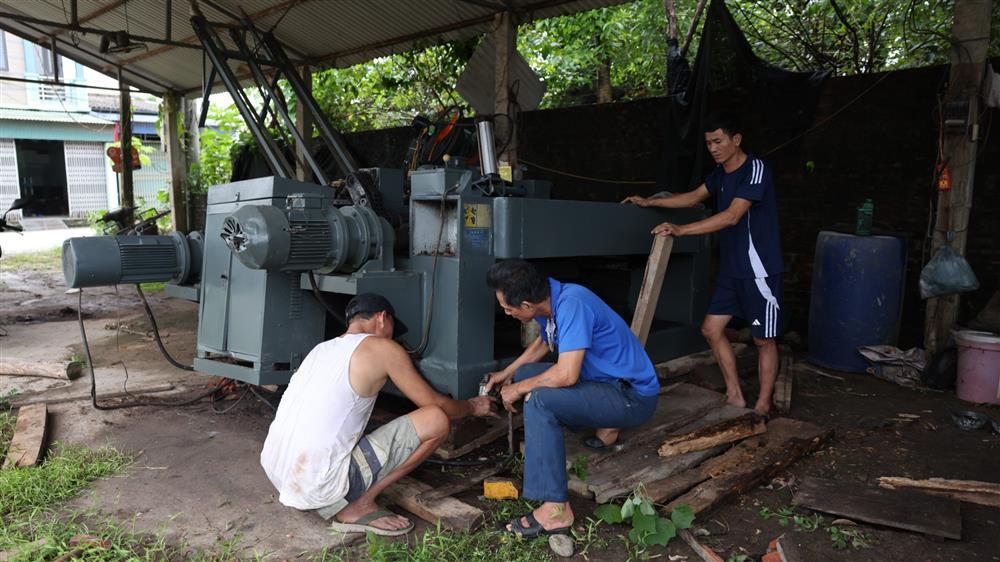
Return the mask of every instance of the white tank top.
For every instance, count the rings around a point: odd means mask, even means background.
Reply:
[[[369,334],[347,334],[318,345],[308,354],[288,385],[269,430],[261,454],[261,464],[270,480],[279,492],[279,501],[284,505],[303,510],[316,509],[334,504],[347,494],[350,454],[362,435],[373,408],[375,397],[362,397],[355,392],[349,382],[350,360],[357,347]]]

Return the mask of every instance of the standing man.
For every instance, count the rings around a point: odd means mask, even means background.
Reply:
[[[659,198],[645,198],[633,195],[623,201],[646,207],[680,208],[693,206],[714,195],[716,202],[716,214],[697,222],[681,225],[665,222],[652,229],[654,235],[685,236],[719,232],[720,268],[715,290],[702,326],[702,332],[709,344],[727,382],[727,403],[742,407],[747,406],[739,384],[734,351],[723,331],[734,315],[749,324],[759,355],[760,394],[754,407],[757,412],[768,416],[772,406],[772,395],[778,368],[778,352],[775,340],[782,324],[782,283],[783,263],[779,237],[775,191],[771,167],[754,155],[745,153],[741,147],[742,133],[738,120],[732,115],[711,115],[704,128],[705,143],[717,166],[697,189],[682,194]]]
[[[451,418],[494,415],[491,397],[477,397],[461,402],[439,394],[416,372],[405,350],[391,338],[407,331],[387,299],[380,295],[365,293],[352,298],[346,309],[347,333],[318,345],[306,356],[284,393],[262,449],[261,465],[279,493],[281,504],[301,510],[316,510],[324,519],[332,520],[331,527],[339,532],[368,532],[391,536],[404,534],[414,527],[408,519],[377,507],[375,496],[422,463],[448,435]],[[378,392],[389,379],[418,409],[381,426],[368,435],[363,434]]]
[[[523,496],[544,502],[539,508],[507,524],[507,531],[526,537],[567,532],[575,519],[567,497],[567,479],[563,427],[624,428],[640,425],[654,413],[658,399],[659,383],[650,359],[624,320],[591,291],[581,286],[543,277],[528,261],[514,259],[496,262],[488,271],[487,282],[505,313],[524,323],[535,321],[542,326],[541,334],[511,365],[489,377],[487,389],[500,385],[504,408],[514,413],[514,403],[524,397],[525,460]],[[599,430],[598,437],[613,442],[617,437],[617,429]],[[551,351],[558,352],[557,363],[538,363]]]

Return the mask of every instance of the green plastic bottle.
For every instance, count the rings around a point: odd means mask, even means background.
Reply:
[[[867,198],[861,206],[857,208],[856,231],[856,235],[861,236],[870,236],[872,227],[874,205],[871,198]]]

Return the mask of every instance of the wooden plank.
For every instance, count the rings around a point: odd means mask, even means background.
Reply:
[[[792,396],[794,379],[794,374],[791,368],[793,361],[791,354],[783,353],[780,360],[780,364],[773,395],[773,401],[775,406],[779,412],[786,413],[791,411]]]
[[[427,502],[418,501],[418,496],[434,488],[409,476],[405,476],[385,490],[382,495],[386,500],[401,507],[434,525],[439,525],[446,529],[459,531],[466,530],[473,530],[481,524],[484,515],[482,510],[451,497],[447,497]]]
[[[46,396],[47,392],[43,391],[38,393],[19,395],[17,400],[11,400],[11,404],[13,408],[20,408],[28,405],[40,403],[54,404],[84,400],[89,400],[91,396],[89,391],[85,393],[79,393],[62,396]],[[142,385],[137,386],[127,392],[121,391],[104,394],[97,397],[98,401],[114,398],[119,398],[131,395],[148,394],[168,391],[174,389],[173,384],[165,383],[166,384]]]
[[[716,363],[713,353],[709,350],[705,350],[653,365],[661,379],[679,377],[693,372],[697,367],[711,365]],[[738,357],[743,355],[750,349],[748,345],[744,343],[732,343],[734,354]]]
[[[7,455],[3,465],[3,469],[30,467],[36,465],[44,450],[47,433],[47,407],[45,402],[24,407],[19,410],[13,437],[8,448]]]
[[[417,497],[416,500],[421,503],[428,503],[449,496],[461,493],[477,485],[487,478],[493,476],[502,470],[502,465],[487,466],[469,474],[450,484],[431,489]]]
[[[889,489],[903,488],[930,494],[940,495],[967,502],[994,507],[1000,507],[1000,484],[987,482],[933,478],[922,480],[917,480],[901,477],[879,477],[877,482],[881,487]]]
[[[469,419],[468,423],[483,422],[480,426],[472,427],[477,436],[469,440],[463,440],[462,445],[456,445],[456,433],[468,431],[456,430],[453,423],[453,430],[447,440],[435,450],[435,455],[446,460],[454,459],[465,455],[483,446],[508,435],[508,430],[510,423],[514,424],[515,429],[523,425],[523,415],[519,413],[512,418],[481,418]]]
[[[0,358],[0,375],[21,376],[33,376],[69,380],[75,380],[83,374],[83,363],[76,361],[63,361],[33,360],[10,357]]]
[[[766,426],[763,417],[754,413],[749,413],[736,418],[722,420],[716,424],[698,429],[681,435],[670,437],[661,444],[658,450],[659,457],[668,457],[708,449],[738,441],[765,432]]]
[[[714,508],[731,495],[751,489],[759,483],[785,468],[804,455],[818,448],[830,435],[832,431],[809,423],[787,418],[781,418],[768,423],[766,433],[748,439],[738,444],[725,453],[695,468],[696,474],[682,474],[677,477],[686,482],[700,479],[701,483],[667,504],[668,511],[679,505],[688,505],[698,514]],[[647,492],[655,502],[661,502],[664,493],[670,489],[669,483],[650,481],[647,485]]]
[[[868,488],[837,481],[806,476],[801,482],[799,488],[792,500],[793,505],[799,506],[855,520],[957,540],[961,540],[961,519],[959,502],[953,500],[901,490],[890,491],[876,488]]]
[[[673,245],[673,236],[654,236],[654,237],[637,303],[631,325],[631,329],[641,343],[645,345],[657,307],[658,301]]]
[[[679,529],[677,533],[699,558],[705,562],[726,562],[715,551],[701,544],[688,529]]]

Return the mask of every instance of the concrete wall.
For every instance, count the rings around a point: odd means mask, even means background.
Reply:
[[[917,292],[918,271],[927,260],[924,241],[936,192],[932,183],[937,141],[937,94],[947,76],[947,67],[940,66],[882,74],[831,79],[823,85],[814,121],[814,131],[770,155],[768,150],[788,140],[779,125],[767,131],[747,131],[747,144],[775,166],[786,273],[786,302],[792,317],[792,328],[804,332],[807,324],[812,267],[817,232],[840,224],[850,227],[855,219],[855,208],[870,196],[875,202],[874,226],[878,229],[908,237],[909,257],[900,346],[922,345],[924,305]],[[666,102],[660,98],[627,103],[586,106],[524,113],[519,139],[522,159],[539,165],[584,176],[637,181],[655,179],[662,159]],[[992,126],[998,110],[991,110],[984,116],[982,135],[990,135],[980,148],[967,255],[983,287],[964,298],[960,320],[969,320],[1000,286],[1000,260],[992,242],[1000,231],[1000,120]],[[363,165],[401,166],[410,136],[408,127],[347,135],[347,140]],[[553,180],[555,198],[612,201],[631,193],[651,194],[656,188],[644,185],[618,185],[565,177],[529,165],[528,176]]]

